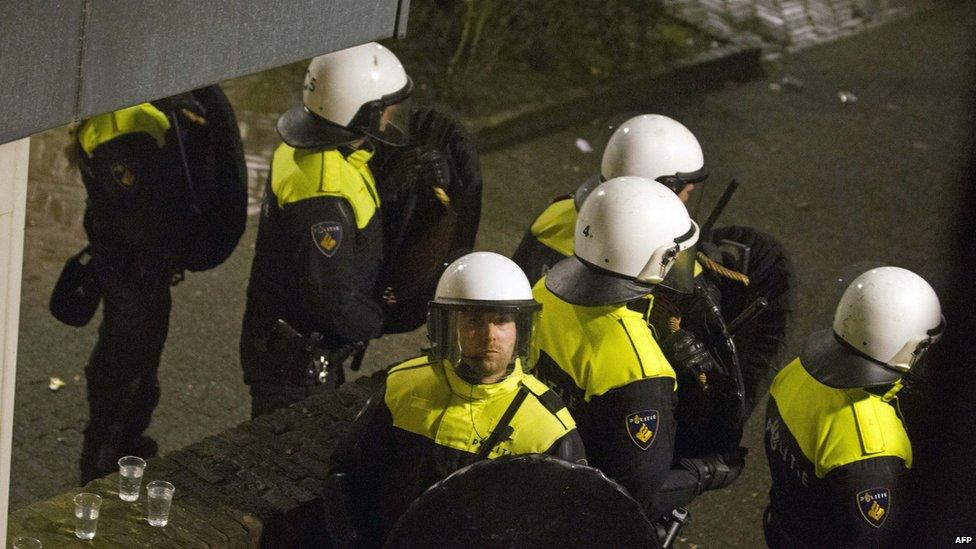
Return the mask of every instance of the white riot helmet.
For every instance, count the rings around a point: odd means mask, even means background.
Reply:
[[[872,269],[853,279],[841,298],[834,316],[832,329],[814,333],[805,344],[801,356],[801,362],[811,375],[828,386],[840,388],[881,386],[892,383],[900,378],[918,362],[929,347],[940,339],[945,326],[938,297],[928,283],[914,272],[898,267],[885,266]]]
[[[602,178],[606,180],[623,176],[638,176],[658,181],[678,193],[686,184],[702,183],[708,176],[700,144],[693,134],[682,124],[666,116],[654,114],[644,114],[629,119],[615,130],[604,150],[601,168]]]
[[[432,346],[430,356],[432,360],[446,360],[456,367],[462,360],[462,350],[458,330],[460,314],[464,312],[496,312],[511,316],[516,325],[516,340],[510,366],[520,358],[523,371],[529,371],[533,365],[531,359],[532,337],[537,315],[542,306],[533,297],[531,287],[524,273],[511,259],[493,252],[474,252],[461,257],[449,265],[440,278],[435,293],[435,299],[429,303],[427,329],[430,342]]]
[[[642,177],[617,177],[597,187],[583,205],[578,215],[574,236],[574,255],[556,264],[547,275],[546,286],[560,298],[577,305],[594,306],[622,303],[646,295],[665,278],[679,252],[693,246],[699,238],[699,229],[678,197],[664,185]]]
[[[411,96],[413,84],[395,55],[383,45],[373,42],[316,57],[309,63],[303,88],[303,104],[290,109],[278,120],[277,129],[283,140],[291,146],[299,148],[332,148],[353,142],[367,135],[388,144],[402,145],[407,143]]]

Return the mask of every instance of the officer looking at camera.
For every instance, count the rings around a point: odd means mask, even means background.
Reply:
[[[525,276],[511,260],[491,252],[477,252],[462,257],[450,265],[440,279],[430,310],[428,333],[432,347],[429,354],[397,364],[389,370],[385,383],[353,424],[352,431],[333,461],[328,488],[327,525],[334,541],[340,546],[356,545],[378,546],[410,503],[427,488],[457,470],[478,461],[516,454],[543,453],[576,463],[586,463],[583,446],[573,420],[557,395],[532,375],[531,350],[534,326],[540,306],[534,299]]]

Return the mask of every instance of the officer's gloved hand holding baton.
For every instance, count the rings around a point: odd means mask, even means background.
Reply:
[[[423,145],[414,145],[395,153],[395,155],[383,169],[379,179],[396,182],[393,186],[385,186],[383,200],[394,201],[414,194],[419,184],[440,188],[448,192],[451,180],[451,169],[448,157],[437,148]]]
[[[683,368],[696,376],[701,384],[704,391],[709,389],[708,378],[712,372],[720,372],[724,370],[710,354],[703,343],[692,333],[682,328],[666,336],[660,343],[660,348],[672,366]]]
[[[727,487],[740,475],[745,465],[744,459],[748,452],[748,448],[740,447],[733,450],[714,454],[701,458],[680,460],[681,465],[695,475],[698,480],[697,495],[707,491]]]

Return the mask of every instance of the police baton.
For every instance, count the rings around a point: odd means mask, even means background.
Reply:
[[[187,157],[186,149],[183,140],[182,131],[180,127],[177,114],[174,110],[169,113],[169,118],[173,127],[187,184],[190,200],[189,207],[192,213],[200,216],[201,210],[198,204],[198,199],[195,189]]]
[[[732,337],[737,331],[757,317],[769,305],[768,300],[764,297],[759,297],[754,301],[734,319],[727,325],[727,332],[729,337]]]
[[[688,519],[690,514],[688,510],[683,507],[677,507],[671,511],[670,517],[668,519],[670,523],[667,533],[661,544],[662,549],[666,549],[670,548]]]
[[[701,227],[701,234],[703,239],[710,240],[712,228],[717,220],[723,212],[740,184],[734,177],[729,183],[705,222]]]

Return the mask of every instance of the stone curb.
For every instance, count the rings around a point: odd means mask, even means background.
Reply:
[[[579,90],[548,103],[482,117],[463,120],[473,136],[478,150],[482,154],[598,117],[629,110],[653,112],[669,98],[690,92],[700,93],[719,88],[729,82],[742,82],[765,75],[760,62],[762,50],[754,41],[732,37],[732,42],[677,62],[664,69],[618,82],[613,85],[596,87],[588,90]]]
[[[34,503],[8,515],[8,540],[27,535],[39,539],[45,548],[70,547],[250,548],[255,547],[328,547],[329,541],[323,526],[324,483],[333,451],[370,395],[380,386],[385,370],[344,385],[337,391],[316,395],[286,409],[260,417],[148,462],[140,500],[129,504],[118,499],[118,474],[98,479],[80,488]],[[100,494],[103,499],[95,540],[86,543],[74,538],[73,496],[83,491]],[[145,483],[162,478],[177,486],[167,527],[151,527],[146,521]]]

